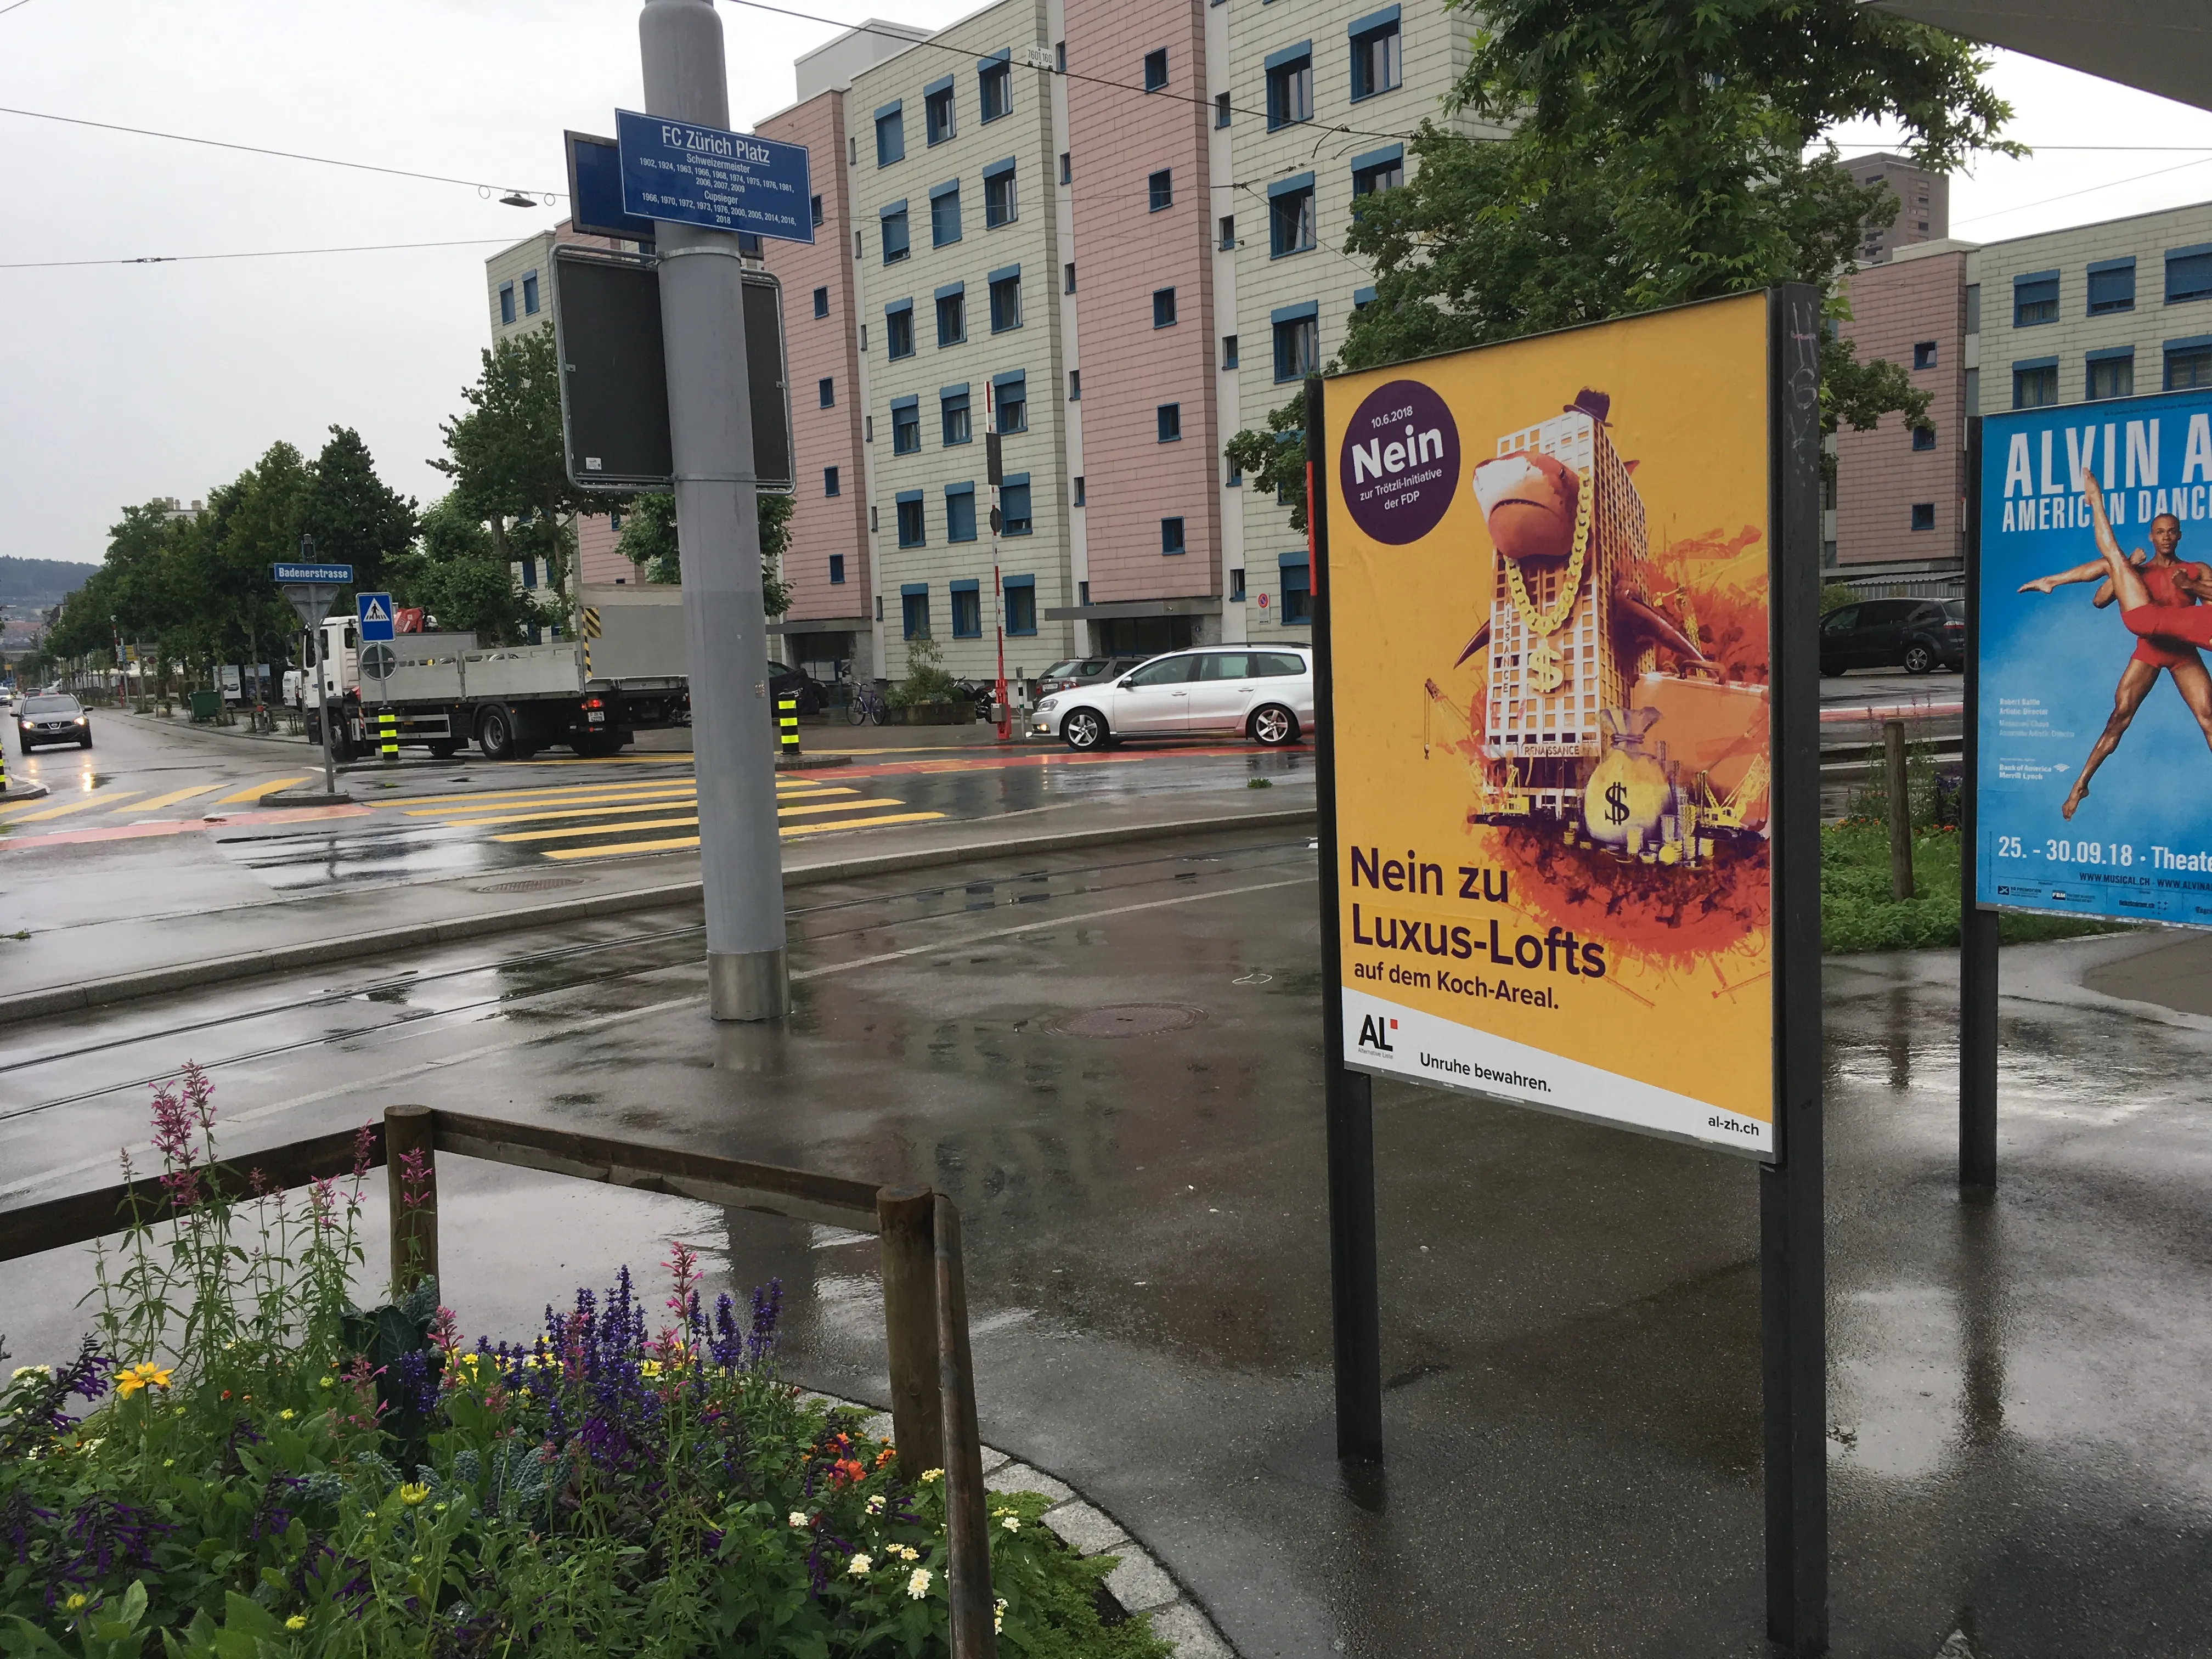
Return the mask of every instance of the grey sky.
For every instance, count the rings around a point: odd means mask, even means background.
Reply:
[[[157,495],[203,496],[281,437],[313,453],[333,422],[358,428],[392,484],[427,501],[443,484],[427,463],[488,338],[482,260],[499,246],[555,222],[561,210],[505,207],[474,191],[0,115],[0,161],[10,185],[0,263],[486,238],[483,246],[144,266],[2,270],[0,495],[12,502],[0,553],[95,562],[122,505]],[[35,0],[0,19],[0,104],[550,191],[563,188],[562,129],[611,132],[613,109],[640,104],[635,0],[393,0],[352,8],[262,0]],[[2212,197],[2212,149],[2203,164],[2039,206],[2044,199],[2191,161],[2186,155],[2050,152],[2026,163],[1989,161],[1953,184],[1954,234],[1987,240]],[[2212,144],[2212,116],[2026,60],[2006,58],[1996,73],[2022,139],[2050,144]],[[743,127],[792,100],[792,59],[836,31],[725,3],[734,120]],[[881,6],[913,23],[938,26],[973,8],[957,0]],[[818,0],[823,15],[864,11]]]

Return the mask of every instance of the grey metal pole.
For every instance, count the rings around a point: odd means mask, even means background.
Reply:
[[[789,986],[774,778],[775,736],[767,701],[766,618],[762,606],[756,476],[743,319],[740,255],[735,234],[660,222],[657,239],[678,522],[679,526],[712,1018],[720,1020],[773,1020],[789,1012]],[[647,112],[726,130],[730,125],[722,25],[709,0],[647,0],[639,19]]]

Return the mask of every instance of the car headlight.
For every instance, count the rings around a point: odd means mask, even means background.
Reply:
[[[81,715],[76,718],[75,723],[81,726],[88,724],[88,716]]]
[[[1052,712],[1057,706],[1057,697],[1047,697],[1036,705],[1036,712],[1042,714]]]

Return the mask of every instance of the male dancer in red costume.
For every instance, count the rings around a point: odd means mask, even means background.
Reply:
[[[2060,811],[2069,821],[2087,793],[2090,779],[2118,745],[2162,671],[2167,672],[2212,745],[2212,675],[2192,644],[2165,634],[2165,611],[2194,609],[2200,599],[2212,599],[2212,568],[2176,558],[2182,526],[2172,514],[2160,514],[2151,521],[2148,533],[2155,552],[2146,560],[2139,550],[2134,563],[2122,555],[2106,514],[2101,490],[2094,477],[2084,476],[2101,558],[2030,582],[2018,591],[2049,593],[2063,584],[2098,581],[2092,603],[2101,609],[2119,599],[2126,623],[2140,638],[2116,689],[2113,709]],[[2112,568],[2116,565],[2130,577],[2139,597],[2131,601]],[[2143,627],[2128,615],[2132,607],[2144,610]],[[2212,627],[2212,610],[2203,617]]]

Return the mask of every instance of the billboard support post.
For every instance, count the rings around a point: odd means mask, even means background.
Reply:
[[[1324,1085],[1337,1440],[1339,1459],[1375,1463],[1382,1460],[1382,1394],[1371,1079],[1345,1066],[1340,917],[1334,753],[1335,729],[1330,624],[1331,586],[1327,576],[1327,453],[1323,380],[1310,376],[1304,381],[1306,506],[1316,720],[1317,832],[1321,849],[1319,898],[1323,962]]]
[[[1960,970],[1960,1184],[1968,1190],[1992,1193],[1996,1182],[1996,1074],[1999,914],[1978,903],[1979,815],[1978,800],[1981,604],[1980,595],[1982,421],[1977,416],[1967,422],[1965,580],[1968,650],[1964,678],[1961,790],[1961,951]]]
[[[1792,1656],[1825,1652],[1828,1629],[1825,1279],[1820,997],[1818,673],[1814,652],[1819,604],[1819,301],[1810,287],[1792,284],[1773,289],[1770,300],[1772,434],[1771,602],[1775,1117],[1777,1157],[1760,1169],[1759,1186],[1768,1636]]]
[[[710,1016],[716,1020],[753,1021],[780,1018],[790,1011],[781,861],[774,791],[774,734],[767,708],[766,623],[762,605],[757,479],[742,300],[743,270],[736,234],[667,221],[659,224],[659,280],[677,514],[681,538],[706,921]],[[721,129],[729,124],[722,21],[708,0],[647,0],[639,17],[644,88],[650,113]]]

